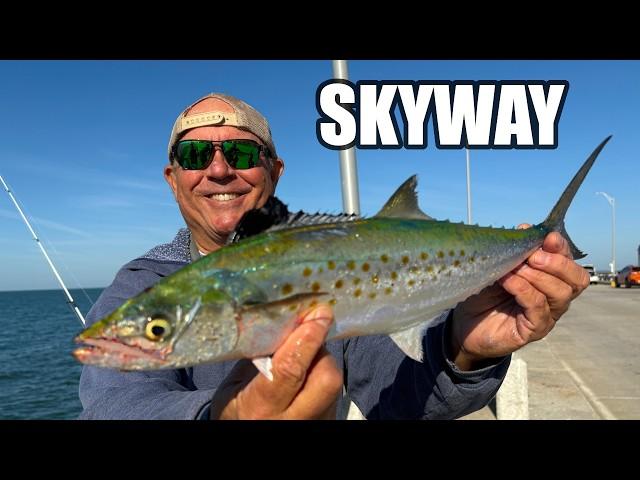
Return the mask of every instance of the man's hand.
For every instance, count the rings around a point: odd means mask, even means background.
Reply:
[[[559,318],[568,310],[570,302],[589,286],[589,278],[586,270],[573,261],[567,241],[559,234],[554,232],[546,236],[541,249],[533,253],[526,262],[483,291],[461,303],[455,308],[449,342],[451,358],[461,370],[471,370],[482,367],[487,359],[507,355],[527,344],[545,337],[552,329]],[[517,228],[530,228],[527,223]]]
[[[325,304],[320,304],[301,315],[302,324],[293,331],[272,357],[273,382],[257,372],[249,360],[243,360],[238,363],[218,389],[212,401],[211,413],[213,419],[335,419],[338,395],[341,391],[343,383],[342,373],[337,367],[333,358],[323,345],[333,319],[333,313],[331,307]]]

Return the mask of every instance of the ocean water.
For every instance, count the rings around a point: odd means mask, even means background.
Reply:
[[[78,396],[78,387],[81,365],[70,355],[75,346],[72,338],[82,330],[82,325],[69,306],[62,290],[41,290],[37,291],[22,291],[0,292],[0,419],[76,419],[82,409]],[[81,290],[69,290],[85,317],[92,304]],[[96,301],[103,289],[86,289],[86,293],[92,301]]]

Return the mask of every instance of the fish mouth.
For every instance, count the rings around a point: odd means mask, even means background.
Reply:
[[[87,364],[120,368],[130,368],[140,364],[151,364],[158,367],[167,363],[162,350],[146,350],[138,346],[127,345],[116,340],[100,338],[84,338],[76,337],[75,342],[85,344],[74,350],[73,354],[76,359],[82,363]]]

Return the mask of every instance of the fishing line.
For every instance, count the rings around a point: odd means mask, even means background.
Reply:
[[[25,211],[25,216],[31,220],[40,230],[40,238],[47,247],[52,249],[55,257],[56,257],[56,263],[62,263],[65,270],[72,278],[76,285],[76,289],[80,289],[92,307],[95,303],[80,283],[73,273],[68,267],[61,253],[56,249],[55,244],[48,239],[43,232],[47,228],[39,222],[39,220],[33,215],[32,215],[27,206],[23,204],[21,208]]]
[[[81,285],[76,276],[74,275],[72,270],[68,268],[67,264],[64,262],[63,255],[56,249],[55,244],[50,241],[42,233],[42,240],[53,250],[54,254],[58,261],[62,263],[65,270],[71,276],[75,283],[77,289],[81,290],[84,295],[92,306],[93,306],[95,302],[92,299]],[[34,220],[35,224],[39,221]]]

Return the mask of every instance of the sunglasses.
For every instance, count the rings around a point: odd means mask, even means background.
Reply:
[[[264,146],[250,140],[237,140],[214,141],[204,140],[184,140],[177,143],[172,149],[173,157],[182,168],[188,170],[199,170],[206,169],[211,163],[213,159],[215,149],[215,145],[219,145],[226,161],[232,168],[242,170],[253,168],[259,166],[260,162],[260,155],[262,151],[268,156],[268,149]]]

